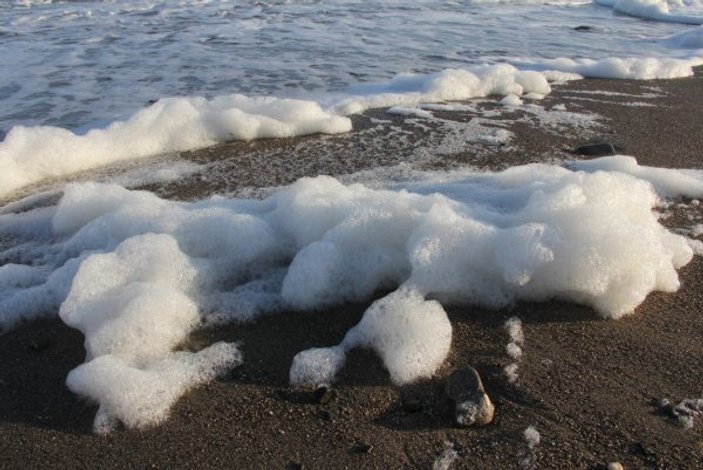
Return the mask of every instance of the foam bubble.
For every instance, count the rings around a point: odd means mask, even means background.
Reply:
[[[365,313],[361,321],[348,334],[343,343],[346,348],[362,346],[373,349],[380,357],[388,370],[394,383],[403,384],[422,378],[432,376],[442,364],[450,350],[452,333],[452,327],[445,312],[438,302],[425,300],[423,296],[416,291],[401,289],[375,302]]]
[[[343,99],[333,107],[343,114],[355,114],[371,108],[388,107],[400,108],[426,103],[468,99],[493,95],[507,96],[512,94],[518,96],[531,93],[542,95],[548,94],[551,90],[546,78],[540,73],[532,71],[521,71],[509,64],[500,64],[496,65],[476,67],[470,69],[448,69],[430,75],[406,74],[398,75],[386,83],[356,87],[357,95]]]
[[[545,75],[558,79],[569,80],[576,78],[576,76],[598,78],[647,80],[658,79],[668,79],[686,77],[694,75],[693,67],[703,64],[703,58],[697,57],[688,59],[666,58],[608,58],[596,60],[587,58],[577,59],[566,58],[546,59],[536,61],[517,59],[514,62],[517,66],[545,71]]]
[[[329,348],[314,348],[303,351],[297,354],[293,360],[289,375],[291,385],[311,385],[315,386],[325,384],[331,384],[346,362],[345,350],[341,347],[331,347]]]
[[[670,4],[680,7],[684,4],[680,1],[662,0],[595,0],[598,5],[612,7],[614,11],[624,14],[645,19],[663,22],[678,23],[694,25],[699,25],[703,24],[703,17],[670,13]]]
[[[118,356],[104,355],[96,358],[78,367],[70,372],[66,382],[69,389],[75,393],[100,403],[94,426],[95,432],[102,433],[111,431],[120,421],[129,428],[143,428],[159,424],[168,418],[171,407],[189,389],[212,380],[218,375],[241,363],[241,355],[235,344],[227,343],[217,343],[197,353],[181,352],[172,353],[164,357],[136,365]]]
[[[200,148],[230,140],[247,140],[265,137],[287,137],[317,133],[338,133],[350,131],[351,125],[349,119],[324,111],[317,103],[309,101],[271,98],[253,98],[235,94],[208,100],[196,97],[163,99],[136,113],[125,121],[114,122],[104,129],[94,129],[81,136],[66,129],[45,126],[37,127],[14,126],[0,143],[0,196],[7,196],[19,188],[48,178],[57,177],[120,161]]]
[[[523,437],[527,444],[529,449],[534,449],[540,442],[541,438],[540,434],[534,426],[530,426],[523,431]]]

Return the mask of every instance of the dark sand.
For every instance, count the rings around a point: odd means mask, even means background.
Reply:
[[[652,294],[632,315],[617,321],[600,320],[591,309],[564,303],[521,304],[510,310],[488,311],[470,306],[447,308],[454,330],[451,356],[433,380],[402,388],[392,386],[378,358],[366,351],[353,353],[336,386],[338,397],[327,405],[316,404],[310,391],[291,389],[287,384],[292,356],[305,348],[337,344],[369,304],[344,306],[323,312],[283,314],[246,325],[196,333],[190,348],[219,339],[242,341],[245,363],[227,377],[188,393],[175,407],[165,425],[142,431],[119,430],[103,438],[90,433],[96,407],[71,394],[63,384],[68,371],[83,361],[82,335],[56,320],[37,321],[0,336],[0,468],[299,468],[431,468],[438,454],[449,444],[460,454],[451,468],[521,468],[521,461],[536,468],[603,468],[609,462],[620,461],[628,468],[703,468],[703,419],[687,430],[656,411],[650,400],[666,397],[674,401],[703,397],[703,260],[697,258],[680,272],[682,287],[676,294]],[[511,148],[478,144],[451,154],[418,156],[414,149],[433,133],[413,128],[410,140],[389,139],[380,149],[372,134],[356,131],[349,135],[228,144],[184,155],[187,159],[212,164],[208,171],[182,182],[149,187],[163,195],[187,199],[247,187],[285,184],[305,175],[342,174],[413,158],[417,168],[448,168],[468,164],[483,168],[500,168],[521,163],[571,158],[564,150],[590,141],[609,140],[623,153],[635,155],[643,165],[701,168],[703,81],[700,70],[695,78],[657,82],[583,80],[555,90],[541,105],[567,104],[567,109],[601,114],[605,127],[589,131],[554,129],[522,123],[510,127],[517,135]],[[495,423],[480,429],[455,429],[442,394],[443,379],[454,367],[472,365],[479,370],[497,411]],[[514,314],[523,320],[526,340],[517,385],[507,384],[501,369],[510,362],[504,350],[508,340],[501,323]],[[530,454],[521,432],[532,425],[541,433],[541,443]],[[373,129],[372,116],[402,122],[379,111],[355,118],[357,128]],[[657,97],[598,95],[578,92],[600,90],[639,95],[650,93],[655,86]],[[404,403],[415,400],[421,404],[421,411],[405,411]],[[680,211],[669,221],[686,223],[686,214]],[[622,103],[643,101],[655,106],[627,106]],[[471,115],[453,115],[451,119],[468,121]],[[701,212],[690,214],[700,221]]]

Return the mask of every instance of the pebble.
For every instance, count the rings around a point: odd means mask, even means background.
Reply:
[[[335,390],[328,386],[322,385],[317,388],[313,393],[314,399],[316,403],[323,405],[329,404],[335,398],[337,394]]]
[[[364,442],[357,442],[351,449],[352,453],[359,454],[365,454],[369,452],[373,449],[373,446]]]
[[[413,399],[402,400],[402,407],[405,412],[412,413],[416,413],[422,411],[422,404],[419,400]]]
[[[608,464],[607,469],[610,470],[624,470],[624,466],[619,462],[612,462]]]
[[[473,368],[461,368],[454,371],[447,380],[445,391],[448,398],[454,402],[455,406],[454,418],[457,425],[464,427],[475,425],[482,426],[489,424],[494,418],[495,409],[489,397],[486,393],[480,377],[477,371]]]
[[[594,157],[609,156],[614,155],[617,153],[613,145],[610,143],[604,142],[606,143],[600,143],[584,145],[571,150],[571,153],[579,155],[590,156]]]
[[[657,409],[661,413],[673,418],[677,417],[675,412],[673,404],[666,398],[659,399],[654,400],[653,404]]]

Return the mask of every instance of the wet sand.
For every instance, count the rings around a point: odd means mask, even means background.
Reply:
[[[470,306],[447,307],[454,329],[452,351],[441,371],[431,380],[401,388],[392,385],[379,360],[371,353],[358,350],[351,355],[336,387],[337,397],[326,405],[316,403],[311,391],[288,387],[288,370],[294,355],[305,348],[337,344],[369,304],[341,306],[321,312],[280,314],[250,324],[197,332],[186,347],[196,348],[217,339],[241,341],[245,363],[223,379],[194,390],[180,400],[165,425],[142,431],[119,430],[105,437],[90,433],[96,407],[69,392],[63,383],[68,371],[83,361],[82,335],[56,320],[34,321],[0,337],[0,468],[430,468],[445,448],[452,447],[459,455],[451,468],[604,468],[609,462],[620,461],[627,468],[700,468],[703,463],[703,419],[687,430],[652,406],[652,399],[668,398],[674,402],[703,395],[703,262],[698,256],[680,272],[682,287],[676,294],[651,294],[633,315],[617,321],[601,320],[591,309],[566,303],[520,304],[511,309],[490,311]],[[427,151],[422,141],[438,137],[431,124],[416,123],[378,111],[355,118],[355,131],[349,135],[234,143],[185,154],[181,157],[206,165],[207,170],[175,183],[144,186],[168,197],[188,199],[254,187],[286,184],[304,175],[339,174],[409,161],[415,169],[450,168],[467,165],[494,170],[522,163],[576,158],[564,150],[589,142],[611,141],[620,152],[636,156],[642,165],[703,169],[703,123],[700,106],[703,101],[703,70],[691,79],[649,82],[584,80],[559,87],[538,105],[548,108],[564,103],[567,110],[601,115],[602,127],[551,128],[543,122],[507,123],[515,136],[510,144],[444,142],[447,153]],[[496,420],[486,428],[454,428],[442,390],[445,377],[456,367],[476,366],[496,406]],[[504,349],[509,340],[501,324],[512,315],[524,321],[525,345],[517,384],[508,384],[501,369],[511,362]],[[665,222],[673,225],[703,216],[700,209],[681,209]],[[530,452],[521,434],[530,425],[541,433],[541,442]],[[475,113],[435,113],[468,126]],[[406,135],[382,136],[390,127],[408,130]],[[490,110],[495,104],[484,102],[479,109]],[[515,120],[523,112],[503,116]]]

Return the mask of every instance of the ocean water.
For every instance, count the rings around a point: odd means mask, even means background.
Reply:
[[[650,4],[664,4],[670,13],[703,17],[703,8],[697,0],[666,3],[646,0],[620,0],[619,4],[635,4],[641,10],[622,8],[631,14],[584,0],[395,1],[370,2],[348,1],[314,1],[240,2],[213,0],[31,1],[0,1],[0,132],[6,133],[15,125],[49,125],[82,131],[125,118],[158,99],[177,96],[213,97],[235,93],[257,96],[295,97],[324,101],[330,94],[347,92],[362,84],[383,82],[401,73],[434,73],[444,69],[505,62],[534,64],[545,59],[603,59],[613,57],[688,57],[700,55],[697,49],[679,48],[664,39],[675,34],[695,31],[697,26],[645,19],[656,15]],[[588,32],[575,29],[586,25]]]

